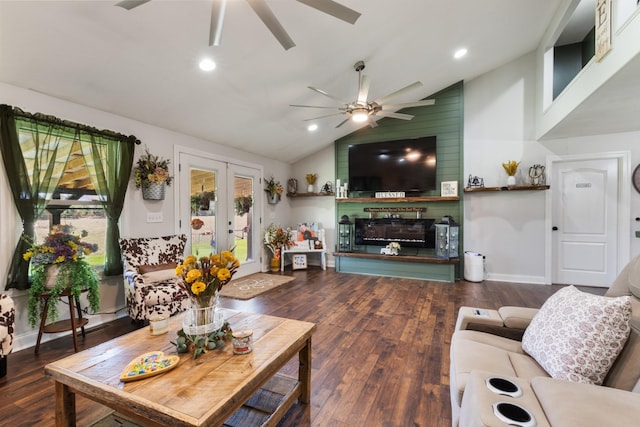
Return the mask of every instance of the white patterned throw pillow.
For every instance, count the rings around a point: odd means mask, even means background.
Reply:
[[[551,377],[570,381],[600,385],[623,347],[630,333],[631,304],[630,297],[626,296],[613,298],[594,295],[579,291],[572,285],[555,293],[542,306],[525,331],[522,342],[523,349],[537,361]]]

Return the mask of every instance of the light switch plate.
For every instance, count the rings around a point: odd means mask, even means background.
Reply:
[[[163,214],[160,212],[156,213],[152,212],[147,212],[147,223],[158,223],[163,222]]]

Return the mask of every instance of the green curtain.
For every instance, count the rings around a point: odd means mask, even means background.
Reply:
[[[118,222],[123,206],[128,183],[133,166],[135,138],[128,138],[122,141],[114,140],[111,136],[99,135],[80,131],[80,142],[83,156],[93,184],[101,201],[107,217],[106,245],[104,271],[104,275],[117,275],[122,273],[123,268],[119,243],[120,234]]]
[[[41,114],[32,114],[7,105],[0,105],[0,149],[16,207],[23,223],[22,235],[13,255],[7,278],[7,288],[28,289],[28,264],[21,256],[29,247],[28,241],[35,238],[34,223],[46,207],[64,172],[74,141],[79,141],[82,145],[83,155],[97,192],[101,198],[108,219],[105,258],[105,274],[116,275],[122,273],[122,264],[118,242],[119,236],[118,220],[123,207],[127,184],[132,169],[134,154],[134,146],[141,143],[135,136],[128,136],[108,130],[103,130]]]
[[[29,264],[23,260],[22,255],[30,246],[29,242],[35,240],[34,224],[46,207],[63,174],[73,143],[62,128],[51,122],[39,121],[36,116],[20,116],[15,114],[15,110],[3,104],[0,108],[0,147],[4,164],[15,205],[23,223],[22,234],[12,257],[8,273],[7,288],[28,289],[28,272]]]

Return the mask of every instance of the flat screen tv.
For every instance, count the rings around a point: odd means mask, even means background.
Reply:
[[[436,189],[436,136],[371,143],[354,144],[349,146],[349,191],[366,192],[392,192],[419,193]]]

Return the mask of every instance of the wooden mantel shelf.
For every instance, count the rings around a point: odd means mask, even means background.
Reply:
[[[312,197],[331,196],[336,195],[332,192],[322,192],[316,193],[310,192],[312,193],[286,193],[287,197]]]
[[[547,190],[551,187],[548,185],[525,185],[523,186],[514,186],[492,187],[480,187],[464,188],[464,193],[471,192],[488,192],[511,191],[532,191]]]
[[[407,262],[433,263],[438,264],[459,264],[459,258],[444,259],[440,258],[425,256],[411,256],[399,255],[395,256],[389,255],[382,255],[370,253],[356,252],[335,252],[332,254],[336,257],[346,257],[357,258],[374,259],[390,261]]]
[[[336,203],[390,203],[397,202],[401,203],[424,202],[435,202],[454,201],[458,201],[459,197],[424,196],[423,196],[417,197],[393,198],[336,198]]]

